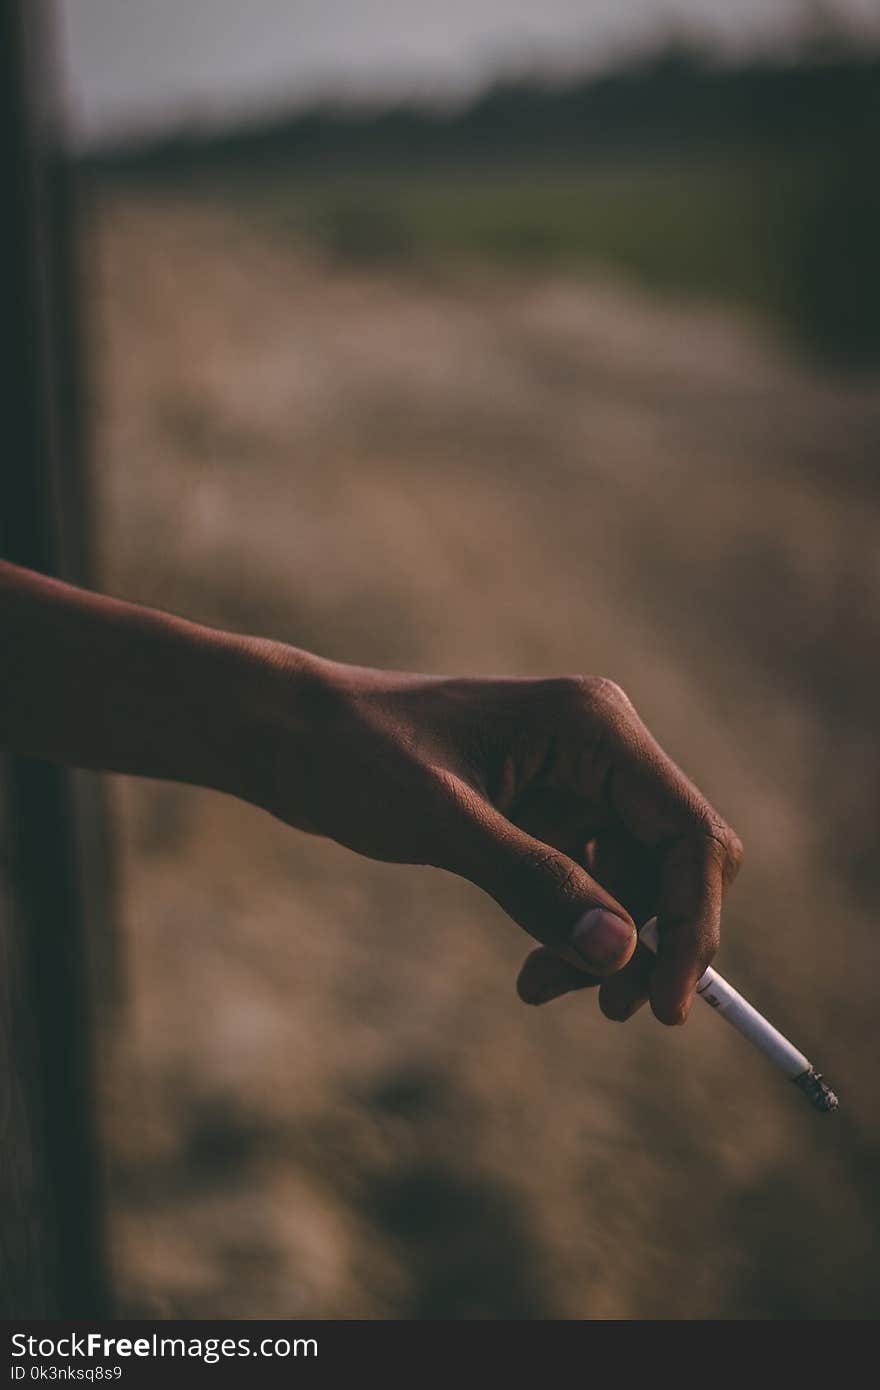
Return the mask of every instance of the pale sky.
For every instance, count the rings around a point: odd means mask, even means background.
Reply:
[[[785,41],[821,0],[169,0],[167,0],[58,0],[62,15],[73,123],[81,141],[176,125],[182,120],[217,121],[276,105],[292,105],[326,93],[403,94],[419,91],[441,94],[467,91],[493,71],[535,62],[591,64],[620,49],[641,44],[674,25],[690,25],[729,50]],[[879,0],[832,0],[823,4],[880,34]]]

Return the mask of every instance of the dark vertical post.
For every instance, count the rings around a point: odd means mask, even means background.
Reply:
[[[0,770],[0,1315],[81,1318],[109,1313],[103,1254],[97,1133],[92,1078],[92,1038],[82,860],[74,783],[65,770],[32,760],[4,758]],[[3,145],[3,244],[0,259],[0,554],[41,571],[81,580],[87,551],[85,494],[78,427],[70,190],[53,63],[50,6],[42,0],[0,0],[0,139]]]

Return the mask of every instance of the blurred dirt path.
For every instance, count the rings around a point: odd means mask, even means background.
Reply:
[[[191,1316],[836,1317],[871,1313],[877,1210],[870,1173],[878,1136],[870,1099],[878,1055],[872,986],[880,745],[874,722],[880,591],[873,470],[880,441],[878,382],[838,382],[791,361],[751,325],[711,309],[663,304],[616,285],[482,274],[411,275],[330,265],[269,238],[238,211],[132,192],[102,198],[96,225],[97,458],[107,578],[114,590],[214,622],[264,631],[344,660],[449,671],[597,671],[621,681],[661,739],[742,833],[748,858],[728,912],[723,964],[828,1071],[845,1098],[839,1124],[824,1124],[710,1015],[670,1034],[645,1017],[616,1029],[583,997],[537,1012],[517,1005],[512,984],[525,945],[475,889],[439,874],[369,864],[220,797],[150,784],[120,784],[131,1016],[106,1093],[114,1159],[117,1257],[131,1307]]]

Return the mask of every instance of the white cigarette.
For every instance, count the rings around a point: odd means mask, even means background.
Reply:
[[[787,1076],[798,1086],[819,1111],[829,1112],[838,1108],[838,1098],[802,1052],[797,1049],[735,989],[712,968],[708,966],[696,984],[696,993],[739,1032],[760,1050]],[[656,954],[658,947],[657,917],[646,922],[640,933],[640,943]]]

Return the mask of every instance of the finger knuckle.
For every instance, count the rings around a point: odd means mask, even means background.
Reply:
[[[719,864],[726,880],[733,877],[739,869],[744,853],[742,842],[737,834],[723,820],[709,809],[698,814],[698,833],[707,856]]]
[[[577,878],[577,871],[574,863],[550,848],[538,846],[528,848],[523,854],[521,862],[521,871],[524,877],[558,893],[565,895],[573,892]]]
[[[557,684],[559,715],[564,720],[575,720],[579,726],[601,731],[606,735],[612,730],[625,728],[632,717],[632,705],[622,688],[615,682],[606,677],[578,675],[562,678]]]
[[[734,872],[738,871],[742,863],[744,855],[744,848],[741,838],[730,828],[728,832],[729,837],[727,847],[728,859]]]
[[[564,704],[573,704],[581,708],[585,705],[592,707],[618,707],[629,703],[628,699],[621,687],[615,681],[603,676],[576,674],[553,678],[549,683]]]
[[[546,691],[555,704],[559,706],[563,712],[572,711],[580,711],[589,698],[590,678],[579,674],[552,677],[544,683]]]
[[[602,676],[586,677],[587,693],[594,702],[604,706],[616,709],[629,705],[630,701],[622,687],[612,679]]]

